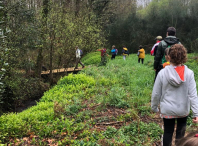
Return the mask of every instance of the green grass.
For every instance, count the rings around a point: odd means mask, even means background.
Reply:
[[[121,56],[116,56],[116,60],[109,60],[106,66],[97,67],[99,62],[94,60],[101,56],[97,51],[84,57],[84,63],[86,62],[89,66],[78,74],[74,75],[71,74],[60,79],[56,86],[46,92],[37,105],[17,114],[14,113],[6,114],[0,117],[0,143],[8,144],[9,143],[16,144],[17,139],[22,145],[23,141],[22,138],[32,135],[36,136],[36,138],[30,142],[40,145],[45,145],[49,144],[44,139],[53,139],[53,143],[61,145],[138,145],[136,146],[150,145],[159,140],[162,133],[161,128],[155,123],[146,123],[141,119],[145,116],[151,116],[150,105],[151,94],[153,85],[154,75],[154,71],[152,65],[154,60],[153,56],[147,55],[146,56],[144,65],[138,63],[138,59],[136,54],[132,54],[124,61]],[[187,63],[191,69],[198,72],[198,67],[196,67],[196,60],[192,59]],[[108,125],[111,121],[123,123],[119,127],[109,126]],[[112,115],[104,114],[109,112],[111,110]],[[112,110],[116,110],[117,114],[113,114]],[[106,124],[105,126],[101,126],[100,123]],[[192,53],[189,57],[193,58]],[[99,130],[97,127],[104,128]],[[198,77],[195,72],[196,78]]]

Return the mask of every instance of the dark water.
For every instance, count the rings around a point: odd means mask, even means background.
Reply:
[[[38,103],[40,99],[36,99],[38,100],[29,100],[23,103],[24,104],[18,107],[16,107],[15,112],[20,113],[18,112],[22,112],[22,111],[27,109],[35,105],[37,105],[37,101]]]

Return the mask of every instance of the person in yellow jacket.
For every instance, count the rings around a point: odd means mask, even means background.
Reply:
[[[129,57],[129,53],[128,49],[124,46],[123,45],[122,56],[123,54],[123,59],[126,60],[126,56],[128,55]]]
[[[140,59],[143,65],[144,62],[145,54],[145,50],[143,48],[141,44],[139,47],[138,54],[139,52],[138,59],[138,63],[140,63]]]

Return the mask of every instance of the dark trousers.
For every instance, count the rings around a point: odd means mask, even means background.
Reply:
[[[172,139],[174,131],[175,125],[175,120],[177,120],[176,136],[176,143],[177,141],[177,140],[183,137],[184,137],[186,129],[187,117],[183,117],[185,118],[179,118],[167,119],[163,118],[164,124],[164,129],[163,142],[163,146],[171,146],[172,143]]]
[[[99,65],[106,65],[107,61],[107,56],[104,54],[105,55],[101,56],[101,61]]]
[[[157,76],[161,69],[163,69],[163,66],[161,65],[156,69],[155,73],[155,77],[154,82],[155,82]]]
[[[140,59],[143,65],[144,62],[144,58],[138,58],[138,63],[140,63]]]
[[[115,56],[117,55],[112,55],[111,60],[115,59]]]
[[[81,67],[84,67],[84,65],[81,61],[81,58],[76,58],[76,64],[75,69],[79,68],[78,67],[78,63],[79,63],[83,66]]]

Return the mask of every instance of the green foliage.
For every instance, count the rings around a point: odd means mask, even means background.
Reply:
[[[197,33],[198,35],[197,22],[198,5],[196,0],[192,0],[187,3],[183,0],[154,0],[145,7],[138,8],[135,1],[127,0],[123,1],[97,0],[87,1],[63,2],[51,1],[45,0],[42,6],[38,1],[14,1],[12,0],[7,3],[6,8],[0,7],[4,11],[0,12],[3,31],[7,37],[5,41],[3,33],[1,33],[0,88],[0,107],[5,106],[10,106],[13,102],[17,102],[33,98],[33,94],[37,93],[37,96],[41,96],[41,90],[45,89],[46,84],[41,84],[39,79],[28,77],[32,70],[41,67],[42,63],[48,68],[74,67],[75,58],[75,46],[79,46],[86,55],[82,58],[82,62],[88,67],[76,75],[71,74],[63,78],[51,89],[47,91],[37,105],[17,114],[13,113],[5,114],[0,117],[0,143],[12,143],[11,138],[15,140],[27,136],[33,132],[39,139],[34,137],[30,144],[47,145],[42,138],[55,138],[58,145],[152,145],[155,141],[159,140],[162,132],[159,126],[153,123],[145,123],[141,121],[141,117],[150,116],[150,98],[152,90],[154,77],[153,64],[153,56],[147,55],[146,56],[144,65],[137,63],[137,56],[132,54],[124,61],[121,56],[116,56],[116,59],[108,62],[105,66],[95,67],[100,64],[101,59],[100,52],[91,52],[102,46],[108,48],[114,43],[120,54],[122,49],[122,45],[126,45],[130,53],[137,52],[139,44],[144,45],[147,54],[155,42],[154,38],[158,35],[165,37],[167,26],[175,26],[177,30],[177,35],[190,52],[195,51],[198,46]],[[195,75],[195,80],[198,80],[197,54],[190,54],[187,64],[189,68],[193,70]],[[111,127],[100,127],[105,131],[99,131],[96,127],[97,122],[103,122],[108,125],[110,119],[115,122],[124,122],[119,128]],[[111,118],[106,115],[109,108],[123,112],[122,114],[115,116],[116,111]],[[192,126],[191,113],[188,121],[188,125]],[[126,127],[127,121],[131,122],[134,121]],[[17,73],[26,71],[24,74]]]
[[[35,13],[36,12],[32,9],[28,9],[26,6],[26,2],[24,1],[18,2],[20,1],[17,1],[13,3],[9,3],[6,8],[7,8],[7,11],[5,12],[7,17],[5,19],[7,24],[7,29],[9,30],[9,34],[7,36],[8,41],[7,45],[10,50],[9,63],[11,67],[16,68],[16,67],[21,68],[27,71],[31,70],[31,69],[34,65],[33,58],[34,60],[34,56],[32,56],[32,51],[36,49],[36,46],[40,43],[40,39],[38,33],[38,22],[36,22]]]
[[[160,137],[163,132],[159,125],[150,121],[144,122],[146,117],[152,118],[150,106],[150,102],[154,76],[154,72],[150,64],[154,57],[146,54],[145,64],[139,64],[136,54],[131,54],[125,61],[120,57],[108,62],[106,66],[97,67],[93,65],[85,69],[78,74],[70,74],[60,79],[56,86],[46,92],[38,104],[18,114],[13,113],[0,116],[0,137],[1,143],[8,143],[10,136],[13,138],[19,138],[27,136],[29,132],[32,132],[39,136],[39,140],[35,138],[31,143],[40,143],[42,139],[56,137],[55,141],[61,145],[129,145],[140,146],[151,145],[160,140]],[[187,64],[189,68],[196,72],[197,68],[195,67],[197,63],[196,54],[189,54]],[[188,126],[193,128],[191,112],[188,121]],[[118,126],[111,123],[123,123]],[[197,79],[196,73],[195,74],[195,79]],[[102,130],[97,130],[101,128]]]
[[[101,46],[101,44],[106,42],[105,38],[100,25],[96,21],[96,17],[92,10],[85,6],[85,2],[80,2],[80,1],[75,4],[82,3],[80,10],[81,11],[75,10],[70,5],[64,6],[65,5],[60,5],[54,2],[50,2],[50,9],[46,18],[47,25],[41,27],[46,28],[46,32],[44,36],[46,40],[46,44],[44,59],[45,64],[47,65],[49,64],[48,60],[53,58],[53,67],[70,66],[74,66],[75,52],[75,46],[77,46],[83,50],[84,54],[88,53],[94,50],[95,46]],[[42,17],[38,20],[42,21]],[[51,51],[51,56],[50,54]],[[52,54],[53,51],[53,56]]]
[[[47,103],[41,102],[36,106],[32,107],[29,109],[21,113],[17,114],[13,113],[6,115],[2,115],[0,118],[0,140],[3,141],[9,137],[15,137],[15,136],[19,137],[27,135],[27,133],[31,131],[32,132],[36,131],[36,132],[45,134],[44,130],[47,123],[53,120],[53,103]]]
[[[94,88],[96,83],[94,79],[91,77],[87,76],[84,74],[75,75],[69,74],[68,76],[61,79],[60,80],[57,84],[57,86],[55,86],[49,91],[51,92],[46,92],[42,98],[41,101],[56,101],[61,102],[67,104],[67,103],[71,103],[71,101],[74,97],[83,98],[90,98],[88,97],[91,91],[89,88]]]
[[[151,113],[150,114],[151,108],[152,107],[144,106],[140,106],[137,108],[141,115],[142,116],[146,115],[150,115]]]
[[[132,54],[127,58],[127,62],[120,57],[115,60],[108,62],[106,66],[87,68],[77,75],[70,74],[62,78],[53,88],[46,92],[38,104],[38,105],[31,108],[18,114],[10,114],[1,116],[0,121],[1,141],[4,142],[8,141],[9,134],[13,137],[22,137],[28,135],[28,132],[35,132],[41,139],[47,137],[59,137],[59,143],[72,145],[85,144],[97,145],[103,143],[113,144],[111,139],[115,139],[114,144],[123,144],[125,143],[129,145],[137,142],[140,144],[150,143],[159,139],[159,127],[148,125],[142,122],[139,130],[142,129],[144,130],[139,132],[141,137],[145,136],[143,132],[145,131],[144,127],[148,128],[153,127],[153,129],[149,129],[152,133],[146,136],[148,138],[142,142],[142,138],[137,137],[133,139],[130,132],[126,131],[127,127],[123,125],[120,129],[109,127],[103,132],[90,131],[96,123],[107,122],[110,120],[116,121],[117,120],[127,122],[134,120],[140,120],[138,113],[142,116],[149,115],[150,105],[149,107],[150,96],[152,89],[153,79],[151,79],[153,72],[149,71],[150,67],[137,63],[136,55]],[[93,119],[96,113],[102,111],[107,113],[106,107],[128,109],[128,110],[117,117],[102,117]],[[61,134],[66,134],[64,140],[61,135]],[[152,130],[157,134],[153,136]],[[149,61],[152,57],[148,56],[147,55]],[[133,128],[137,129],[137,124]],[[77,138],[74,140],[75,134]]]
[[[147,142],[148,138],[151,138],[151,141],[155,140],[159,140],[161,135],[163,132],[163,130],[155,123],[151,123],[147,124],[142,122],[134,122],[132,123],[128,126],[124,127],[123,131],[124,135],[126,135],[130,137],[131,143],[129,144],[133,144],[138,143],[139,145],[143,145]]]
[[[109,92],[109,98],[106,99],[106,104],[111,105],[109,106],[114,106],[120,108],[125,108],[129,107],[129,103],[127,102],[127,98],[126,94],[127,95],[125,90],[119,87],[112,87],[110,91]]]
[[[4,13],[6,9],[3,4],[4,4],[3,1],[0,1],[0,10],[1,8],[0,17],[1,15],[0,24],[1,27],[0,32],[0,64],[0,115],[1,115],[4,109],[4,105],[10,103],[5,101],[9,98],[9,95],[10,91],[6,89],[8,89],[8,87],[6,83],[5,79],[8,75],[8,71],[10,68],[8,61],[9,51],[6,45],[7,41],[5,34],[9,33],[8,32],[6,28],[5,21],[4,23],[5,16],[4,18]]]
[[[6,41],[3,42],[6,47],[1,49],[2,54],[1,59],[2,74],[5,70],[9,62],[9,68],[12,68],[12,70],[6,70],[9,76],[6,86],[2,87],[2,94],[5,87],[7,89],[5,93],[10,93],[9,101],[21,99],[22,101],[28,98],[33,98],[31,92],[33,91],[30,86],[35,87],[35,84],[31,82],[33,79],[30,77],[40,77],[41,66],[43,65],[47,68],[53,69],[54,68],[73,67],[75,60],[75,46],[78,45],[83,50],[84,54],[93,51],[95,46],[100,46],[106,42],[105,38],[100,25],[97,21],[96,15],[94,14],[93,10],[86,6],[87,2],[81,1],[77,2],[73,5],[62,3],[60,5],[56,2],[50,0],[46,0],[42,2],[32,1],[34,2],[26,1],[14,1],[12,0],[7,3],[2,2],[1,5],[6,4],[4,9],[1,7],[3,11],[0,14],[2,17],[1,23],[4,22],[2,29],[2,31],[6,32]],[[18,73],[13,70],[24,72],[23,76],[18,76]],[[79,10],[73,8],[78,5],[78,2],[81,6]],[[27,90],[20,92],[24,87]],[[6,54],[9,50],[9,56]],[[29,85],[27,88],[23,85]],[[42,89],[37,92],[43,92]],[[3,101],[1,97],[0,102]],[[21,90],[15,90],[20,88]],[[32,80],[28,81],[24,80]]]
[[[117,131],[117,129],[112,127],[107,127],[106,131],[104,132],[104,136],[109,139],[110,139],[115,136],[115,135]]]
[[[188,66],[188,69],[189,67],[192,71],[193,69],[195,80],[196,81],[198,81],[198,66],[197,68],[198,60],[198,56],[197,58],[198,54],[196,53],[191,53],[193,54],[188,54],[188,61],[184,64]],[[198,87],[198,82],[196,82],[196,83]]]
[[[45,84],[39,81],[39,79],[35,78],[28,78],[30,79],[24,78],[19,75],[20,76],[15,76],[11,78],[7,78],[7,80],[6,82],[9,86],[12,91],[15,98],[14,100],[15,104],[15,106],[21,102],[25,101],[29,99],[37,99],[43,95],[43,91],[44,92],[49,89],[49,85],[47,84]]]
[[[186,0],[153,0],[148,2],[144,1],[144,5],[139,6],[139,8],[134,8],[123,14],[129,17],[124,17],[113,19],[112,23],[106,29],[109,33],[108,40],[109,44],[115,44],[117,48],[121,51],[122,45],[126,45],[130,52],[134,53],[137,52],[139,44],[143,46],[146,51],[146,53],[150,53],[150,51],[154,43],[155,43],[154,38],[159,35],[166,37],[166,31],[168,27],[172,26],[176,28],[177,30],[176,36],[180,39],[181,43],[185,45],[189,52],[197,52],[197,48],[198,44],[197,38],[198,30],[196,25],[198,21],[197,17],[198,11],[198,5],[196,0],[191,0],[187,2]]]
[[[153,123],[145,124],[147,123],[140,122],[134,121],[136,122],[132,122],[130,125],[126,126],[121,127],[123,128],[117,129],[116,129],[112,127],[108,127],[106,131],[103,133],[106,138],[107,138],[106,143],[109,143],[109,145],[118,144],[130,145],[139,146],[149,145],[148,141],[149,142],[159,140],[161,135],[163,132],[161,128],[157,124]]]
[[[92,52],[94,53],[90,53],[85,56],[82,58],[82,62],[86,65],[96,65],[100,63],[101,59],[100,53],[98,52]]]

